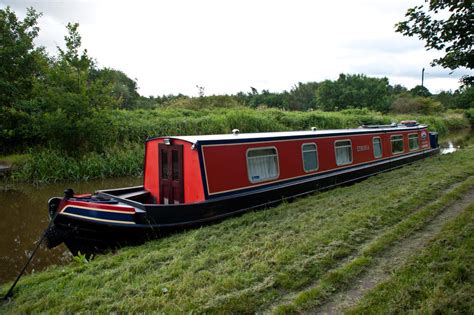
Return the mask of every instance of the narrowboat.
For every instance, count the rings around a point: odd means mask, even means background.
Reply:
[[[64,242],[72,252],[95,252],[119,246],[138,244],[171,231],[197,226],[255,209],[270,206],[285,200],[337,185],[353,182],[435,154],[439,152],[437,134],[427,130],[427,126],[411,121],[405,121],[398,124],[384,125],[366,125],[353,129],[295,131],[289,132],[241,133],[235,129],[230,134],[184,136],[152,137],[147,139],[145,145],[144,177],[142,186],[97,191],[93,194],[75,194],[72,189],[66,189],[64,197],[57,197],[49,199],[49,212],[52,223],[46,234],[49,248]]]

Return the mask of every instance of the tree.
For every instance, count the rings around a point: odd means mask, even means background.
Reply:
[[[428,97],[432,96],[431,92],[425,87],[420,85],[416,85],[412,90],[411,88],[410,93],[414,96]]]
[[[36,12],[33,8],[29,8],[23,21],[19,20],[15,13],[8,6],[0,12],[0,106],[10,107],[14,107],[19,101],[28,99],[31,95],[33,82],[36,77],[41,73],[41,65],[44,61],[44,48],[39,48],[34,46],[34,39],[38,36],[39,28],[37,25],[37,21],[41,14]]]
[[[467,109],[474,108],[474,86],[468,86],[470,87],[465,86],[455,92],[455,107],[460,108]]]
[[[293,110],[306,110],[310,108],[317,108],[316,97],[316,90],[318,89],[319,83],[315,82],[309,82],[305,83],[300,82],[291,89],[289,93],[289,108]]]
[[[317,103],[323,110],[334,111],[350,108],[367,108],[383,112],[388,110],[390,103],[390,86],[387,78],[371,78],[364,75],[349,75],[341,74],[336,82],[328,80],[321,82],[316,92],[316,99]]]
[[[412,113],[423,114],[427,115],[438,114],[445,110],[441,102],[435,100],[430,97],[422,97],[420,96],[414,97],[406,95],[400,95],[395,99],[391,105],[391,111],[395,113],[404,114]]]
[[[102,150],[103,140],[101,136],[101,130],[107,129],[108,122],[102,110],[117,107],[118,101],[113,94],[113,84],[102,78],[95,78],[91,74],[97,71],[94,60],[88,56],[87,51],[81,49],[81,37],[78,31],[79,25],[69,23],[67,27],[68,33],[65,37],[66,49],[58,48],[58,57],[51,60],[47,70],[42,78],[35,81],[33,102],[41,115],[41,136],[43,140],[67,152],[75,153]]]
[[[102,80],[103,83],[112,85],[112,95],[118,103],[118,107],[125,109],[132,109],[137,107],[137,103],[140,97],[137,91],[137,85],[136,81],[130,78],[122,71],[109,68],[105,68],[101,69],[92,69],[90,76],[90,79],[93,81]]]
[[[439,65],[453,70],[460,67],[464,67],[472,69],[474,65],[474,55],[472,49],[472,43],[474,36],[474,29],[472,26],[473,9],[471,0],[428,0],[424,5],[416,6],[407,10],[405,21],[400,22],[395,25],[396,31],[410,37],[417,35],[419,39],[425,41],[425,47],[429,50],[433,49],[442,51],[445,50],[445,56],[432,60],[432,65]],[[473,83],[474,76],[470,75],[462,78],[463,83],[469,85]]]

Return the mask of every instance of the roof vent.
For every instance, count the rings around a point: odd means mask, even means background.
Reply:
[[[240,133],[239,129],[233,129],[232,132],[233,135],[238,135]]]
[[[311,127],[311,131],[317,131],[317,128],[315,127]]]
[[[415,120],[402,120],[404,121],[399,122],[403,125],[408,127],[417,126],[419,125],[417,121]]]

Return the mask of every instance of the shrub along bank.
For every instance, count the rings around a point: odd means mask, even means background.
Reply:
[[[408,236],[447,205],[453,202],[474,186],[474,149],[467,148],[450,155],[438,156],[386,173],[375,176],[351,186],[338,188],[269,209],[250,213],[213,225],[170,236],[138,247],[124,248],[116,253],[97,257],[89,263],[83,258],[68,266],[52,267],[47,271],[25,277],[18,283],[13,300],[0,306],[0,313],[77,312],[154,312],[158,310],[165,313],[197,312],[212,313],[282,311],[303,311],[312,306],[310,296],[321,300],[353,280],[365,269],[369,268],[374,257],[399,240]],[[324,284],[318,292],[308,288],[318,288],[317,283]],[[8,287],[5,283],[0,289],[4,294]]]
[[[164,135],[186,135],[230,133],[232,129],[237,128],[242,132],[286,131],[291,130],[307,130],[311,127],[323,129],[353,128],[365,124],[386,124],[407,119],[416,119],[420,122],[430,125],[430,130],[438,131],[442,136],[452,130],[469,127],[469,122],[462,113],[450,113],[443,116],[383,115],[379,113],[366,110],[348,110],[337,112],[310,111],[306,112],[286,111],[275,109],[219,108],[196,110],[170,108],[166,109],[128,111],[122,110],[104,111],[103,115],[96,116],[100,122],[90,121],[91,128],[85,127],[91,135],[81,138],[83,142],[80,146],[73,137],[57,137],[49,136],[52,132],[48,132],[49,125],[45,125],[37,136],[27,136],[46,146],[38,146],[31,150],[11,175],[11,179],[21,181],[45,182],[61,180],[84,180],[101,177],[140,175],[143,159],[143,142],[147,136]],[[39,130],[32,128],[32,132]]]

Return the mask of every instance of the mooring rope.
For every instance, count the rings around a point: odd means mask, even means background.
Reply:
[[[45,239],[46,234],[49,230],[58,212],[56,212],[49,222],[48,227],[44,231],[41,237],[32,253],[30,255],[28,260],[19,274],[7,293],[5,295],[3,298],[4,301],[9,300],[13,295],[13,290],[20,279],[26,270],[26,269],[32,260],[32,259],[36,253],[44,239]]]

